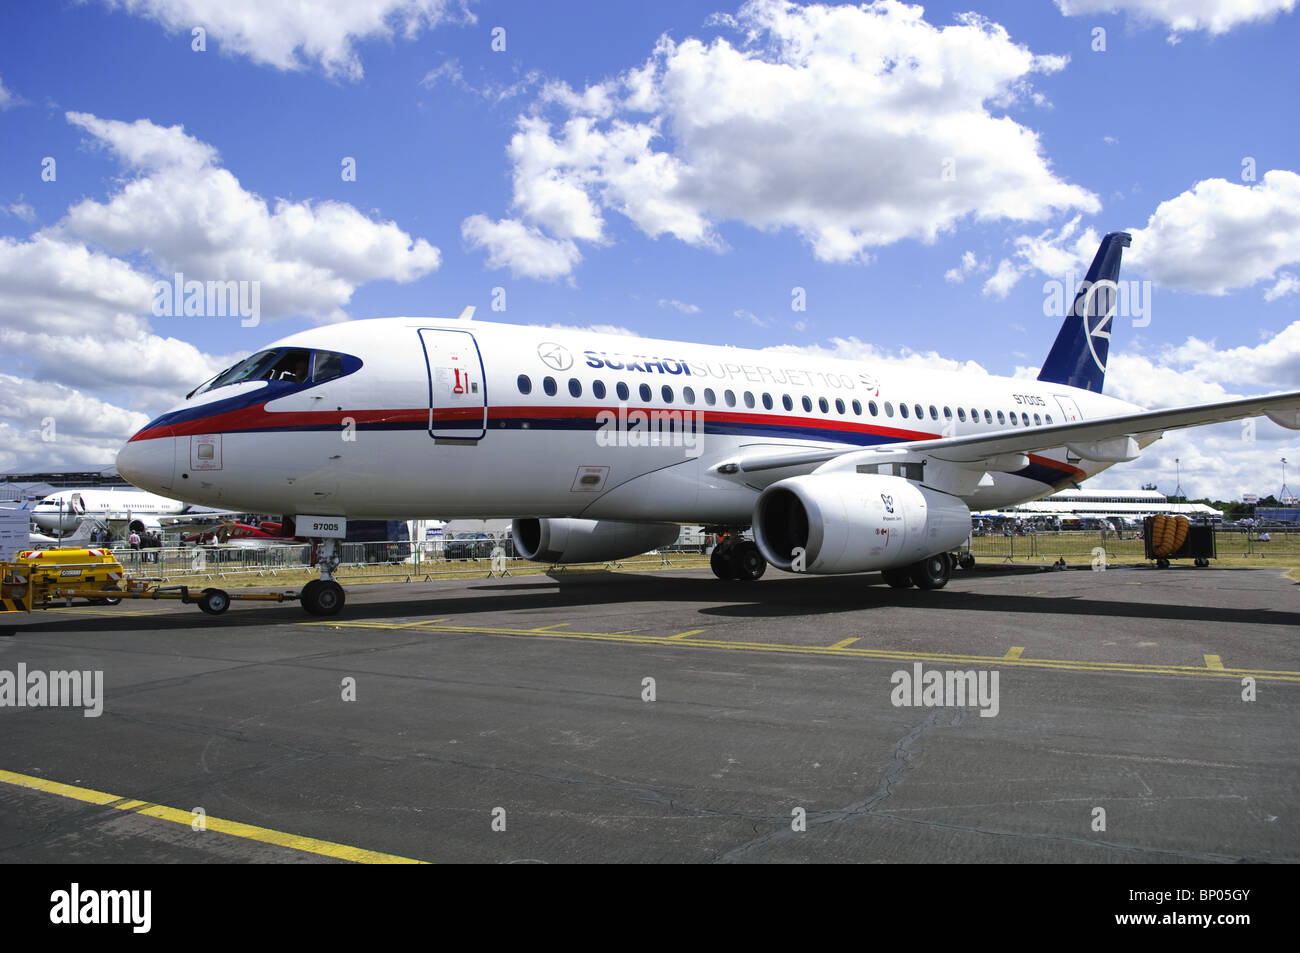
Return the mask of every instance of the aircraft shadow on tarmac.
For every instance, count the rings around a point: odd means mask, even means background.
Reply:
[[[113,616],[110,608],[99,616],[58,617],[59,610],[40,612],[16,626],[16,636],[97,630],[103,633],[187,629],[199,634],[211,629],[276,626],[307,621],[377,621],[426,615],[470,624],[477,614],[572,608],[578,613],[587,608],[640,603],[699,603],[698,614],[704,617],[768,619],[891,609],[1096,617],[1148,618],[1169,621],[1300,626],[1300,612],[1277,610],[1096,599],[1072,594],[1071,573],[1060,573],[1042,581],[1056,592],[1032,595],[963,591],[962,581],[980,579],[957,574],[947,588],[938,591],[896,590],[884,585],[876,573],[840,577],[768,578],[752,583],[725,582],[710,578],[601,572],[531,576],[469,585],[475,595],[420,593],[416,587],[386,590],[398,595],[394,601],[363,601],[369,587],[355,586],[350,589],[351,600],[338,616],[322,620],[306,615],[296,603],[243,609],[238,603],[222,617],[205,617],[196,609],[145,616]],[[149,602],[123,603],[123,608],[148,606]]]

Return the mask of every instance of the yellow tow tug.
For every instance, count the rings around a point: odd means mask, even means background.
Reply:
[[[188,586],[157,586],[157,580],[128,578],[122,565],[108,549],[69,549],[23,550],[12,561],[0,562],[0,614],[70,606],[78,599],[93,605],[116,605],[123,599],[177,599],[187,604],[196,604],[206,614],[219,615],[227,610],[232,599],[281,602],[298,598],[294,593],[238,593],[233,595],[221,589],[207,588],[194,595]]]

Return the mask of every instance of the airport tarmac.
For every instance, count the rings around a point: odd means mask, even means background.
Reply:
[[[408,860],[432,862],[1216,862],[1300,860],[1300,587],[1276,569],[960,571],[944,591],[890,590],[877,576],[795,577],[771,571],[758,584],[724,583],[701,571],[565,574],[351,587],[341,617],[315,619],[295,605],[239,605],[217,619],[177,604],[142,602],[36,613],[0,642],[0,672],[103,671],[102,715],[86,718],[80,708],[0,707],[0,862],[318,862]],[[918,664],[921,672],[984,672],[989,704],[960,708],[894,704]]]

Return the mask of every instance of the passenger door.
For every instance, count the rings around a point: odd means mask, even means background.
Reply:
[[[468,331],[426,328],[419,331],[428,373],[430,407],[428,433],[436,439],[476,441],[485,436],[487,411],[485,375],[480,353],[473,335]]]

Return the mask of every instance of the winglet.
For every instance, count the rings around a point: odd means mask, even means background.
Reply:
[[[1131,234],[1124,232],[1112,232],[1105,236],[1059,332],[1039,375],[1038,380],[1099,392],[1103,386],[1114,314],[1118,303],[1118,279],[1123,249],[1131,244]]]
[[[459,315],[458,320],[463,321],[471,321],[476,310],[475,306],[467,306]]]

